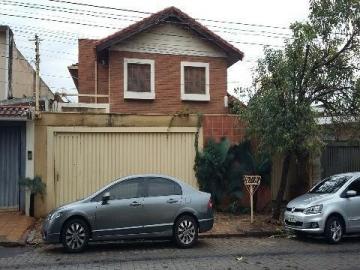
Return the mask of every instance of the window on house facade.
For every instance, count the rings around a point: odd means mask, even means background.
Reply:
[[[182,100],[201,101],[209,101],[210,99],[209,88],[210,90],[209,83],[209,63],[191,62],[181,62],[181,96]]]
[[[154,64],[154,60],[142,59],[134,59],[124,58],[124,98],[133,99],[155,99]]]

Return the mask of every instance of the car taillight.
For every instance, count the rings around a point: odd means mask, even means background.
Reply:
[[[212,209],[213,208],[213,204],[211,199],[210,197],[208,204],[208,209]]]

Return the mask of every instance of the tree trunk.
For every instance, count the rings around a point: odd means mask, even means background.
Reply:
[[[291,157],[291,153],[287,152],[283,161],[282,171],[281,180],[274,207],[273,214],[272,218],[277,220],[280,218],[281,208],[282,203],[287,184],[287,181],[289,168]]]
[[[299,196],[303,194],[309,190],[310,184],[310,156],[309,152],[305,151],[296,154],[297,161],[296,172],[296,180],[290,191],[290,198],[294,198]]]

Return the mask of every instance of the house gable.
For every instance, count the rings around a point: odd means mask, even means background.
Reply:
[[[191,32],[196,35],[201,39],[206,40],[224,52],[226,55],[228,66],[230,66],[243,58],[244,54],[238,49],[192,18],[180,10],[174,7],[169,7],[150,16],[105,38],[98,41],[96,45],[96,50],[98,54],[98,58],[102,60],[107,60],[109,47],[110,48],[115,45],[123,42],[141,33],[150,31],[155,26],[165,24],[173,24],[180,25],[187,28]],[[164,37],[165,35],[160,36]]]
[[[211,57],[227,57],[223,51],[208,41],[202,39],[184,27],[172,24],[160,24],[162,25],[157,25],[145,32],[140,33],[118,44],[111,46],[109,50],[148,53],[152,53],[176,55],[206,56]]]

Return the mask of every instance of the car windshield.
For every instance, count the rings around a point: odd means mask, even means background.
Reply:
[[[334,175],[336,176],[331,176],[327,178],[326,178],[312,188],[309,193],[333,193],[339,190],[351,177],[349,176],[340,176]]]

